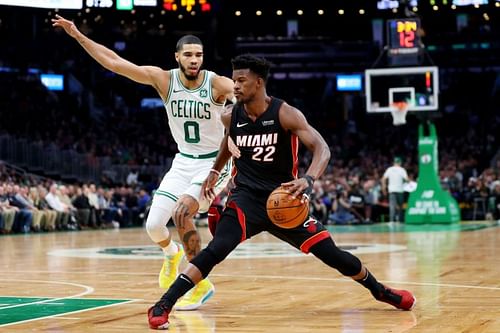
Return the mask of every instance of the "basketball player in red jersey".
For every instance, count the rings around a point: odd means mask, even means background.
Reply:
[[[305,253],[312,253],[329,266],[350,277],[368,289],[377,300],[388,303],[399,309],[411,310],[415,303],[415,298],[410,291],[391,289],[378,282],[357,257],[338,248],[328,232],[321,223],[310,217],[294,229],[283,229],[276,226],[267,218],[266,205],[267,196],[277,187],[283,185],[296,197],[310,193],[314,180],[321,176],[329,162],[330,152],[326,143],[319,133],[310,126],[302,113],[282,100],[267,95],[266,86],[270,65],[266,60],[252,55],[241,55],[232,60],[233,69],[234,93],[237,101],[231,112],[223,115],[222,120],[227,130],[212,170],[202,186],[206,197],[211,198],[215,195],[213,190],[220,171],[231,156],[227,143],[229,135],[240,151],[239,158],[235,159],[234,186],[227,200],[226,207],[216,227],[213,240],[196,256],[163,296],[148,312],[149,324],[151,328],[161,329],[169,326],[168,316],[177,300],[208,275],[215,265],[223,261],[238,244],[263,231],[267,231],[278,238],[285,241]],[[299,139],[313,154],[312,161],[303,178],[298,178],[297,172],[298,160],[297,156]]]

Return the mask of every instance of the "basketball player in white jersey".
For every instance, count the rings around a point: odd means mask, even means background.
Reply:
[[[194,215],[199,211],[206,211],[211,203],[201,200],[201,183],[209,174],[224,134],[224,127],[220,120],[225,100],[233,98],[233,81],[226,77],[220,76],[207,70],[201,70],[203,59],[203,45],[198,37],[187,35],[180,38],[176,46],[175,58],[179,65],[176,69],[166,70],[153,66],[138,66],[118,56],[115,52],[88,38],[78,30],[73,22],[57,15],[52,21],[54,27],[61,27],[83,47],[87,53],[105,68],[139,83],[153,86],[162,98],[167,112],[170,130],[177,144],[179,152],[174,158],[171,169],[167,172],[154,196],[152,206],[147,218],[146,227],[149,237],[163,249],[165,258],[159,279],[160,287],[168,288],[177,276],[178,267],[184,256],[184,249],[188,260],[200,252],[201,242],[193,222]],[[176,308],[180,310],[195,310],[213,295],[214,287],[207,278],[181,300]],[[185,249],[173,242],[166,226],[171,217],[174,222]],[[230,172],[227,167],[220,172],[219,190],[223,189],[230,177]]]

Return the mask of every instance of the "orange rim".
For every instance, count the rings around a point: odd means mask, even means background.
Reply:
[[[403,111],[407,109],[408,107],[408,103],[406,102],[395,102],[391,104],[399,110],[399,111]]]

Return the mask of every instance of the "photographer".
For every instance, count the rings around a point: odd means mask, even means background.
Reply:
[[[329,215],[329,219],[335,224],[346,224],[357,223],[358,221],[355,216],[351,212],[352,206],[348,198],[348,194],[342,186],[338,186],[333,196],[332,204],[331,208],[333,213]]]
[[[310,212],[312,216],[313,216],[319,221],[324,224],[327,224],[328,218],[328,210],[326,205],[323,199],[323,197],[313,192],[311,195],[310,206]]]

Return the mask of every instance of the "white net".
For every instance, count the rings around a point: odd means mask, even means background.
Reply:
[[[406,117],[408,110],[409,106],[408,103],[404,102],[396,102],[398,103],[393,103],[391,106],[391,112],[393,119],[393,125],[397,126],[401,125],[406,124]]]

